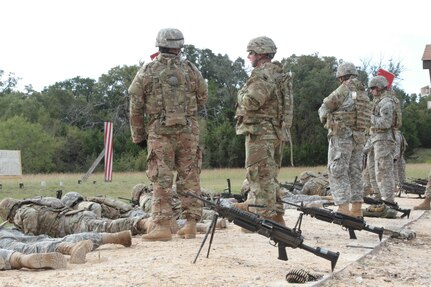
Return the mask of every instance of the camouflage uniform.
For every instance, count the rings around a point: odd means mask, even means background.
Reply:
[[[143,219],[142,217],[124,218],[115,220],[105,219],[98,219],[94,212],[79,210],[73,210],[63,205],[61,201],[55,198],[44,198],[40,199],[19,200],[7,199],[3,199],[1,206],[12,206],[7,210],[0,210],[1,216],[6,220],[12,223],[19,229],[25,233],[30,233],[35,235],[44,234],[53,237],[62,237],[69,234],[92,231],[99,232],[107,232],[111,233],[126,230],[131,230],[133,234],[144,233],[145,231],[138,223]],[[5,204],[9,201],[13,203],[9,205]]]
[[[326,196],[331,195],[330,189],[329,186],[329,180],[327,175],[320,175],[318,176],[309,178],[304,184],[301,193],[305,195],[313,195]]]
[[[64,242],[75,243],[85,240],[91,240],[93,243],[93,249],[97,248],[103,244],[102,239],[102,234],[95,232],[86,232],[74,234],[71,234],[61,238],[53,238],[46,235],[31,235],[25,234],[18,230],[10,229],[0,229],[0,248],[19,252],[25,254],[40,253],[55,252],[58,246],[59,245]]]
[[[395,192],[394,159],[395,149],[396,143],[395,138],[396,104],[390,93],[386,90],[387,80],[382,76],[375,76],[370,82],[370,87],[376,87],[375,81],[381,81],[382,85],[377,87],[381,89],[374,97],[372,110],[370,136],[367,143],[366,149],[369,150],[367,161],[371,184],[375,193],[380,194],[383,199],[394,203]]]
[[[281,65],[278,61],[271,62],[269,61],[259,66],[255,67],[245,85],[239,90],[238,94],[236,116],[237,121],[236,128],[236,134],[241,135],[245,135],[245,141],[246,159],[245,163],[246,171],[246,177],[250,186],[250,191],[247,198],[247,204],[265,205],[268,208],[254,208],[250,207],[250,211],[254,212],[268,218],[270,218],[278,213],[284,213],[284,206],[276,200],[280,195],[280,187],[277,178],[282,161],[284,143],[287,139],[283,135],[283,127],[280,121],[280,112],[279,100],[277,94],[277,86],[276,79],[284,72]],[[275,54],[276,48],[271,39],[264,37],[259,37],[251,40],[246,51],[254,52],[262,54],[271,53]],[[268,51],[264,51],[266,47],[262,48],[266,43],[270,43]],[[257,46],[255,49],[251,45]]]
[[[365,89],[361,82],[356,78],[357,74],[356,69],[352,63],[342,63],[339,68],[339,72],[343,64],[352,66],[352,71],[336,76],[338,77],[351,75],[347,80],[343,81],[341,85],[327,97],[324,100],[318,112],[321,121],[328,130],[329,147],[328,148],[328,168],[330,187],[336,205],[352,203],[363,203],[362,164],[363,149],[365,142],[365,131],[366,127],[358,127],[356,121],[356,112],[359,108],[357,102],[357,98],[360,93],[364,93]],[[362,99],[365,106],[365,110],[369,108],[369,103],[368,96]]]
[[[201,191],[199,177],[202,158],[201,150],[198,144],[199,140],[199,128],[197,118],[198,107],[204,105],[208,98],[207,84],[198,69],[190,62],[177,55],[161,52],[153,61],[145,65],[139,70],[130,86],[128,91],[130,98],[130,123],[133,143],[139,143],[147,140],[148,146],[148,166],[147,175],[154,187],[154,191],[152,203],[152,219],[157,223],[171,219],[173,215],[172,208],[172,188],[174,181],[174,171],[178,172],[176,182],[182,205],[183,216],[191,219],[200,220],[202,211],[202,205],[200,201],[194,198],[181,196],[181,192],[190,192],[200,196]],[[183,44],[183,38],[170,42],[177,43],[180,49]],[[169,43],[165,45],[156,42],[157,47],[169,47]],[[175,29],[165,29],[164,32],[180,32]]]
[[[0,271],[3,270],[11,270],[12,268],[10,261],[12,254],[16,251],[5,249],[0,248]]]
[[[147,192],[143,192],[139,197],[139,205],[146,214],[151,214],[152,198],[152,187],[148,187],[146,188]],[[181,206],[181,202],[176,193],[174,193],[172,200],[172,204],[173,216],[177,221],[178,224],[179,223],[179,219],[183,220],[186,219],[182,217]],[[202,210],[202,214],[201,221],[206,220],[211,220],[214,214],[214,210],[205,209],[205,208]],[[183,225],[185,224],[181,224],[181,226]]]
[[[396,129],[394,132],[396,141],[396,145],[394,157],[394,164],[395,178],[395,182],[398,189],[401,185],[401,183],[405,182],[405,174],[406,162],[404,158],[404,153],[407,147],[407,143],[405,138],[400,130]]]

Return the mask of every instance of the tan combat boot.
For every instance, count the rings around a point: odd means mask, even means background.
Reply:
[[[137,229],[138,233],[143,234],[147,233],[148,234],[155,225],[154,220],[153,222],[152,218],[145,218],[138,221],[137,225]]]
[[[363,213],[361,207],[362,207],[362,203],[358,202],[354,202],[353,204],[352,202],[351,212],[350,210],[350,215],[353,217],[359,218],[363,218]]]
[[[165,220],[158,223],[152,221],[150,231],[146,234],[144,234],[141,238],[146,241],[170,241],[172,238],[170,220]]]
[[[185,225],[177,232],[177,236],[181,238],[188,239],[192,239],[196,237],[197,229],[197,223],[195,219],[187,219],[187,221]]]
[[[93,244],[91,240],[83,240],[76,243],[63,242],[58,245],[56,249],[56,251],[61,253],[63,254],[70,255],[70,263],[75,264],[80,264],[85,263],[86,254],[91,251],[93,250]]]
[[[339,213],[350,216],[349,205],[348,203],[346,203],[338,205],[337,213]]]
[[[422,203],[412,208],[415,210],[430,210],[431,208],[430,204],[431,202],[431,197],[426,197]]]
[[[10,262],[12,269],[19,269],[23,268],[36,269],[54,269],[65,268],[67,264],[66,258],[60,253],[56,252],[44,253],[24,254],[17,252],[15,252],[11,255]]]
[[[171,234],[176,234],[178,232],[179,228],[177,222],[175,218],[172,218],[170,222]]]
[[[120,244],[124,246],[125,247],[130,247],[132,243],[132,238],[131,231],[127,230],[115,233],[102,233],[102,244]]]
[[[276,222],[280,224],[281,225],[286,226],[286,225],[285,221],[283,217],[284,213],[278,212],[277,211],[276,215],[272,216],[272,218],[271,219]]]

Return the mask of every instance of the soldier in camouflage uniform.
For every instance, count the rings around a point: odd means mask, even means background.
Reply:
[[[396,188],[395,184],[394,167],[394,158],[396,142],[395,137],[395,132],[398,127],[399,123],[397,119],[397,105],[396,101],[387,90],[388,82],[386,78],[382,76],[376,76],[370,80],[369,87],[373,96],[370,136],[364,149],[368,154],[367,162],[371,184],[375,193],[383,199],[387,201],[394,202]]]
[[[87,210],[92,212],[96,214],[97,218],[104,218],[113,219],[133,217],[140,217],[144,218],[149,217],[149,213],[144,212],[141,208],[133,206],[118,199],[109,196],[101,195],[90,197],[84,197],[80,194],[76,192],[68,192],[62,197],[61,201],[68,207],[77,210]]]
[[[264,36],[251,39],[247,46],[248,57],[254,69],[246,83],[238,92],[236,116],[236,134],[245,136],[246,166],[246,178],[249,182],[250,188],[246,202],[235,204],[236,207],[253,212],[274,220],[285,225],[283,217],[284,213],[284,205],[276,200],[280,195],[280,187],[277,178],[281,164],[284,144],[287,139],[282,121],[280,121],[280,97],[277,80],[283,72],[282,64],[272,60],[277,51],[275,43],[269,37]],[[267,208],[247,207],[249,204],[258,205],[263,205]]]
[[[428,180],[425,193],[425,197],[424,201],[420,204],[414,207],[415,210],[430,210],[431,208],[430,203],[431,205],[431,173],[430,171],[428,178]]]
[[[196,232],[196,222],[200,220],[202,212],[202,203],[197,199],[182,195],[187,192],[200,196],[200,174],[202,155],[199,145],[199,127],[197,119],[198,107],[204,105],[208,98],[208,90],[206,82],[197,68],[190,62],[182,58],[180,53],[184,43],[184,38],[182,32],[173,28],[159,30],[156,40],[156,47],[159,47],[159,54],[153,61],[143,66],[136,75],[128,90],[130,98],[130,123],[133,142],[141,146],[147,141],[148,147],[148,164],[147,175],[154,187],[152,206],[152,216],[155,226],[148,235],[142,236],[144,240],[162,241],[171,240],[170,222],[173,216],[172,207],[172,187],[174,183],[174,171],[177,172],[176,184],[181,201],[183,217],[187,219],[187,224],[176,234],[181,238],[195,238]]]
[[[10,198],[6,198],[0,201],[0,218],[13,224],[24,233],[38,235],[45,234],[52,237],[62,237],[69,234],[92,231],[113,233],[126,230],[132,231],[132,234],[142,234],[146,232],[148,228],[149,220],[140,217],[128,218],[123,218],[114,220],[106,219],[98,219],[96,215],[92,212],[83,210],[73,210],[65,206],[58,198],[41,198],[22,200],[18,200]]]
[[[146,186],[145,184],[139,183],[134,186],[132,192],[132,201],[142,209],[145,214],[151,214],[152,198],[153,190],[152,186]],[[172,206],[173,214],[173,218],[176,221],[171,222],[171,230],[175,230],[175,222],[177,227],[182,228],[186,223],[186,218],[182,218],[181,201],[178,197],[175,191],[176,187],[174,185],[173,190]],[[214,210],[203,208],[201,220],[197,224],[197,231],[206,231],[209,223],[212,219],[215,214]],[[216,226],[217,230],[218,229],[226,228],[226,220],[223,218],[218,218]]]
[[[329,181],[328,174],[320,174],[320,173],[313,177],[310,177],[305,181],[302,189],[301,194],[308,195],[329,196],[331,195],[330,186]]]
[[[336,74],[337,78],[341,84],[338,88],[325,98],[318,112],[320,120],[328,130],[328,138],[329,142],[328,153],[328,168],[330,187],[334,201],[338,208],[337,212],[357,217],[362,217],[362,212],[361,208],[363,201],[362,166],[362,161],[363,149],[365,142],[365,130],[369,127],[370,107],[369,100],[363,85],[357,78],[358,74],[355,66],[351,63],[346,62],[339,65]]]
[[[109,233],[87,232],[73,234],[60,238],[52,238],[46,235],[33,235],[25,234],[18,230],[2,228],[0,226],[0,248],[19,252],[23,254],[59,252],[63,254],[70,255],[70,263],[79,264],[84,263],[86,254],[104,244],[120,244],[126,247],[130,247],[132,238],[130,231],[124,231],[116,233]]]
[[[396,145],[394,157],[394,162],[395,180],[397,191],[399,191],[400,187],[403,182],[405,182],[405,174],[406,162],[404,157],[404,153],[408,145],[406,140],[404,136],[400,130],[396,129],[394,133],[395,135]]]

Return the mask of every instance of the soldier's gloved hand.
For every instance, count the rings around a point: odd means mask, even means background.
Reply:
[[[146,140],[142,140],[141,142],[136,143],[136,145],[137,145],[143,149],[146,149],[147,148],[147,144]]]

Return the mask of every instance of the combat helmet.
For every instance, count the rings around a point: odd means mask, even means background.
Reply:
[[[358,76],[358,73],[356,68],[354,64],[349,62],[342,62],[338,67],[336,74],[336,78],[338,78],[347,75],[354,75]]]
[[[20,202],[21,201],[16,199],[10,198],[4,198],[4,199],[0,201],[0,218],[4,220],[4,221],[8,221],[8,218],[12,209],[14,205]]]
[[[378,89],[382,90],[386,88],[389,84],[387,80],[384,76],[380,76],[380,75],[372,78],[369,83],[369,88],[377,87]]]
[[[182,48],[184,44],[184,38],[183,34],[180,30],[173,28],[164,28],[166,29],[161,29],[158,33],[156,40],[156,47],[177,48]]]
[[[254,38],[250,40],[247,46],[247,52],[253,51],[258,54],[274,54],[277,52],[277,48],[273,40],[268,37],[264,36]]]
[[[144,184],[143,183],[139,183],[135,185],[132,190],[132,201],[135,202],[139,202],[139,200],[140,196],[144,193],[150,193],[152,189]]]
[[[84,201],[84,197],[80,194],[77,192],[68,192],[63,196],[61,200],[63,204],[70,208],[71,208],[80,202]]]

